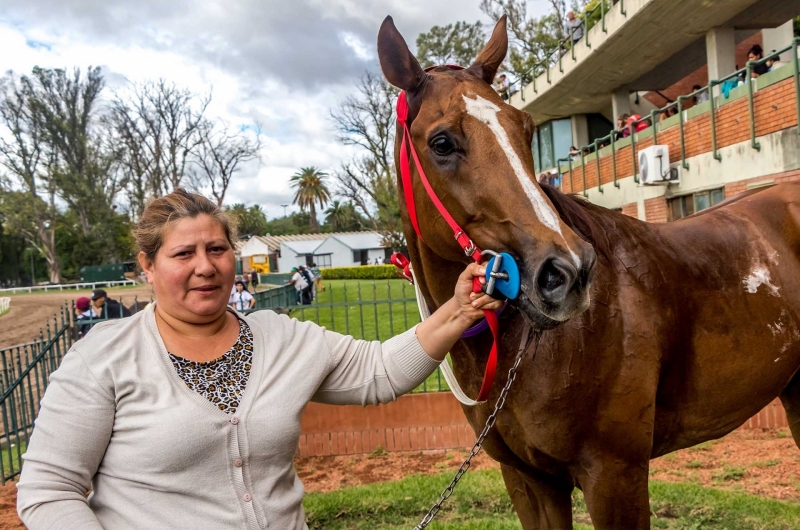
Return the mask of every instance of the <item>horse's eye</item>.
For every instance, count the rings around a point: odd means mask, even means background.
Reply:
[[[434,152],[439,156],[447,156],[451,154],[455,151],[455,146],[448,137],[444,135],[441,135],[434,138],[430,143],[430,145]]]

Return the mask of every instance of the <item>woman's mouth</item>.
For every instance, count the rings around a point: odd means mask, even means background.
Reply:
[[[219,287],[215,285],[205,285],[197,287],[196,287],[191,290],[197,291],[203,293],[209,293],[219,289]]]

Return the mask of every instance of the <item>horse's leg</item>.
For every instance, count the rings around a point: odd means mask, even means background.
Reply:
[[[588,511],[596,530],[650,530],[650,513],[648,483],[649,461],[645,460],[641,462],[627,463],[610,454],[600,454],[593,462],[585,466],[587,474],[578,478],[583,490]]]
[[[789,425],[792,435],[797,446],[800,447],[800,372],[795,374],[781,394],[780,397],[786,412]]]
[[[571,487],[560,486],[532,477],[505,464],[501,464],[502,473],[506,487],[524,530],[572,530],[572,523]]]

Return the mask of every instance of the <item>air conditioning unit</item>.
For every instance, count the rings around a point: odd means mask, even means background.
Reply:
[[[678,169],[670,167],[668,145],[654,145],[641,150],[638,154],[639,175],[640,185],[680,184],[680,177]]]

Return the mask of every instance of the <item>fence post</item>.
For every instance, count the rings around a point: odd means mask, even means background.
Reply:
[[[630,136],[631,142],[632,162],[632,166],[634,182],[638,185],[639,180],[636,168],[637,166],[637,161],[635,145],[635,129],[632,121],[629,126]]]
[[[583,188],[582,193],[584,197],[589,197],[586,189],[587,185],[586,178],[586,170],[585,155],[583,149],[581,151],[582,174],[582,186]]]
[[[715,115],[716,107],[716,100],[714,88],[719,83],[718,80],[711,80],[708,87],[710,106],[710,120],[712,147],[712,155],[715,160],[722,162],[722,156],[718,153],[718,149],[716,133],[716,119]]]
[[[761,148],[760,144],[756,139],[755,119],[754,108],[754,102],[753,79],[751,78],[752,68],[755,62],[748,61],[746,67],[746,82],[748,89],[748,97],[749,117],[750,125],[751,147],[759,152]]]
[[[798,122],[798,128],[797,126],[798,135],[800,135],[800,59],[798,59],[798,43],[800,42],[800,38],[794,38],[792,44],[793,78],[794,76],[795,94]]]
[[[600,148],[599,144],[598,139],[595,139],[594,144],[595,156],[596,162],[596,166],[598,185],[598,190],[600,193],[604,193],[602,186],[601,178],[600,157]]]
[[[613,179],[613,183],[616,188],[620,188],[620,185],[617,181],[617,175],[616,156],[615,145],[617,130],[612,130],[610,134],[611,147],[612,165]]]
[[[686,96],[680,95],[677,99],[678,112],[679,116],[679,123],[680,145],[681,153],[682,167],[687,170],[689,169],[689,165],[686,160],[684,123],[683,118],[683,113],[682,102],[685,97]]]
[[[574,167],[572,158],[570,155],[569,160],[570,184],[570,193],[575,193],[573,179],[573,171]]]

